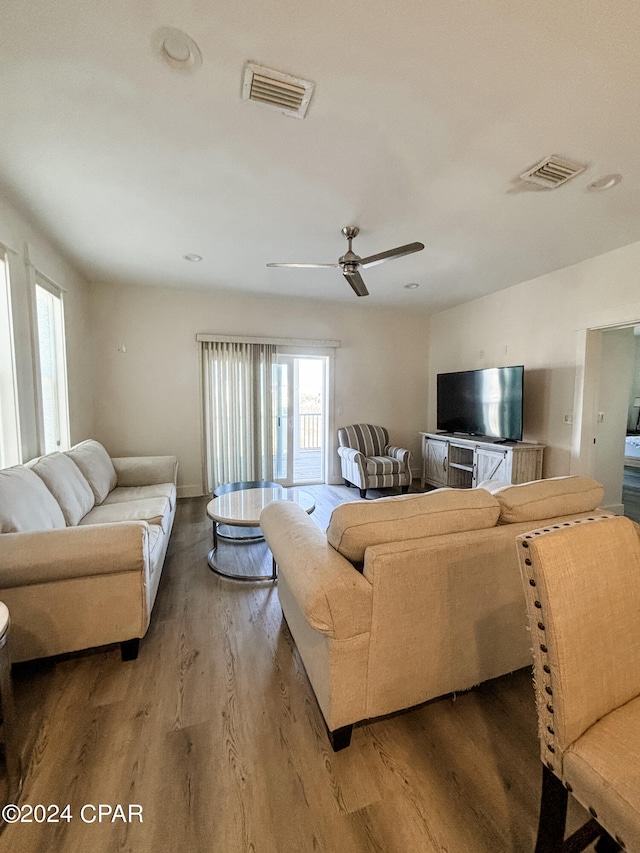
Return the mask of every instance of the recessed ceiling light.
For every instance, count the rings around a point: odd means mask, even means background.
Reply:
[[[178,29],[165,27],[156,31],[152,38],[152,46],[155,52],[173,69],[188,72],[194,72],[202,66],[202,55],[196,43],[187,35]]]
[[[622,181],[622,176],[619,174],[610,174],[590,183],[586,188],[588,191],[597,192],[604,191],[610,189]]]
[[[417,283],[411,283],[404,285],[404,288],[409,290],[413,290],[418,289],[420,285]]]
[[[183,256],[183,258],[187,261],[195,263],[200,262],[203,260],[202,256],[192,253],[188,253]]]

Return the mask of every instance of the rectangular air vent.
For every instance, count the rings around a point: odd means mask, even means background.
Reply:
[[[555,188],[565,183],[572,178],[586,170],[586,166],[575,163],[556,155],[551,155],[529,170],[519,176],[521,180],[536,184],[546,188]]]
[[[314,88],[314,83],[274,70],[262,67],[252,63],[247,63],[244,70],[244,74],[242,94],[242,99],[255,101],[290,116],[301,118],[305,116]]]

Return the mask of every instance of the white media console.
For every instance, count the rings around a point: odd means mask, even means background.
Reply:
[[[422,473],[421,482],[423,489],[426,484],[438,487],[472,488],[487,480],[493,480],[515,484],[541,479],[544,445],[516,442],[501,443],[490,439],[444,433],[421,433],[422,447]]]

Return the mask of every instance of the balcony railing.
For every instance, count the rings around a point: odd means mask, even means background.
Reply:
[[[321,447],[321,437],[322,417],[321,413],[304,414],[300,413],[299,418],[299,451],[318,451]]]

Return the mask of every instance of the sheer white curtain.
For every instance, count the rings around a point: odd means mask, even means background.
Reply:
[[[277,347],[271,344],[213,341],[201,341],[206,487],[209,493],[220,484],[239,481],[271,480],[273,471],[273,452],[272,367]]]

